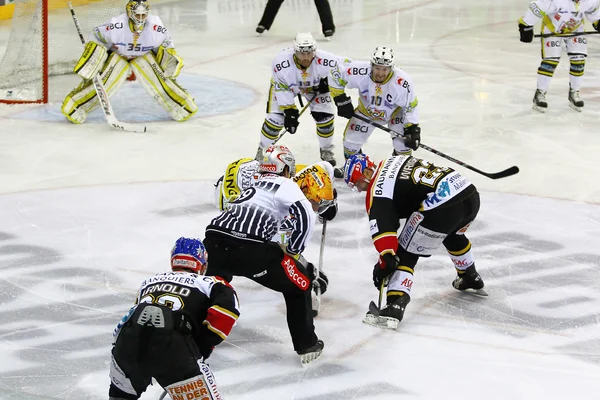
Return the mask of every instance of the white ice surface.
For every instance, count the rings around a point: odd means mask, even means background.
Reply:
[[[0,399],[106,399],[111,330],[128,308],[139,283],[147,275],[167,268],[169,250],[177,236],[203,236],[205,224],[217,214],[212,206],[212,183],[230,160],[254,155],[263,118],[272,57],[300,31],[311,30],[323,48],[355,58],[367,58],[376,45],[390,45],[398,52],[398,64],[413,76],[420,103],[424,143],[491,173],[518,164],[522,173],[496,182],[454,165],[469,176],[481,192],[482,212],[470,231],[476,259],[490,295],[486,300],[458,293],[449,286],[455,272],[443,251],[418,263],[412,299],[398,332],[384,332],[361,324],[368,302],[377,298],[369,276],[376,257],[368,233],[362,198],[340,186],[340,216],[329,225],[324,267],[331,281],[316,328],[326,345],[322,360],[302,370],[290,343],[281,296],[240,278],[233,280],[242,304],[242,317],[227,342],[217,348],[210,362],[226,399],[459,399],[478,396],[488,399],[600,399],[600,261],[600,185],[597,180],[600,112],[599,45],[591,38],[582,96],[587,105],[581,115],[567,107],[568,61],[562,60],[549,91],[550,112],[543,116],[530,110],[539,59],[539,45],[519,43],[516,22],[527,6],[527,1],[331,1],[338,29],[334,41],[324,42],[313,2],[285,1],[271,31],[258,38],[253,33],[264,7],[264,1],[186,1],[155,4],[152,8],[168,26],[186,63],[184,78],[200,103],[199,115],[182,125],[161,117],[149,123],[150,133],[143,135],[111,131],[98,115],[79,127],[55,118],[64,94],[78,82],[75,77],[52,78],[50,106],[0,106],[0,206]],[[303,115],[298,134],[283,139],[301,162],[317,161],[319,153],[312,120]],[[143,91],[121,92],[116,114],[127,122],[146,121],[143,111],[156,107]],[[376,131],[364,149],[376,160],[391,153],[389,135]],[[318,260],[319,225],[306,254],[309,260]],[[346,122],[337,118],[335,144],[341,162],[341,136]],[[7,22],[0,23],[0,54],[7,39]],[[219,96],[221,87],[239,103],[225,96],[211,106],[206,97]],[[453,165],[420,149],[416,155],[444,164]],[[142,399],[157,399],[160,389],[152,386]]]

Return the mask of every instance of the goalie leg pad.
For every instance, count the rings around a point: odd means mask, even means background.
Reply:
[[[132,60],[130,64],[143,87],[172,117],[176,121],[181,122],[185,121],[197,112],[198,108],[193,99],[184,89],[177,84],[175,80],[165,77],[162,69],[156,60],[155,55],[151,52],[143,56]]]
[[[84,51],[74,68],[73,72],[79,75],[84,79],[87,80],[91,79],[97,75],[101,68],[105,63],[108,56],[107,51],[105,47],[94,42],[88,42],[85,47]]]
[[[184,65],[183,60],[176,52],[174,48],[170,48],[166,49],[161,45],[155,55],[156,60],[159,64],[163,71],[163,75],[166,77],[172,77],[174,78],[178,76],[181,70]]]
[[[83,80],[79,86],[69,93],[63,102],[61,110],[67,119],[73,123],[78,124],[85,122],[88,114],[100,105],[97,96],[92,80]],[[104,66],[102,76],[102,81],[109,97],[119,89],[129,74],[129,63],[122,57],[115,53],[111,53]]]
[[[216,385],[216,381],[208,365],[202,362],[198,362],[200,369],[200,374],[196,376],[183,381],[177,382],[165,387],[165,389],[172,399],[186,399],[221,400],[223,399],[218,390]]]

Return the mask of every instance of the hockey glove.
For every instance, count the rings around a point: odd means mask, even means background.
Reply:
[[[520,41],[526,43],[531,43],[533,39],[534,34],[533,33],[533,26],[529,26],[519,21],[519,25]]]
[[[321,77],[317,90],[319,94],[322,94],[329,93],[328,77],[323,77],[322,79]]]
[[[380,288],[383,281],[385,279],[392,275],[396,270],[399,264],[399,260],[398,256],[387,253],[382,256],[383,260],[383,266],[381,261],[375,264],[373,272],[373,280],[374,286],[378,289]]]
[[[421,138],[420,133],[420,127],[416,124],[410,125],[405,127],[404,129],[405,145],[413,150],[417,150],[419,147]]]
[[[320,222],[323,222],[324,220],[329,221],[333,220],[336,215],[338,210],[337,197],[337,192],[335,188],[333,190],[333,195],[334,199],[332,203],[329,207],[319,214],[319,218]]]
[[[321,270],[318,271],[319,273],[318,277],[316,277],[316,273],[314,265],[312,263],[308,263],[307,267],[307,271],[309,275],[309,277],[312,283],[317,282],[318,282],[320,289],[320,293],[323,294],[326,292],[328,285],[328,279],[325,273]]]
[[[353,117],[354,113],[354,107],[352,103],[351,98],[344,93],[337,96],[333,99],[337,108],[337,112],[338,116],[349,119]]]
[[[592,24],[593,28],[600,32],[600,20],[598,21],[597,21],[593,23]]]
[[[299,124],[298,117],[299,119],[299,111],[295,108],[284,109],[284,115],[285,117],[284,122],[284,126],[287,131],[291,134],[295,133]]]

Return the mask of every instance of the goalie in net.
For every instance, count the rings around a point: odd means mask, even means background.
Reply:
[[[110,21],[93,29],[90,39],[73,71],[84,79],[81,83],[67,95],[63,102],[61,111],[69,121],[78,124],[85,122],[88,114],[97,107],[99,103],[92,79],[99,73],[109,96],[116,92],[133,71],[137,79],[148,93],[177,121],[185,121],[197,112],[197,107],[192,97],[175,81],[183,66],[183,60],[176,52],[170,35],[159,17],[149,13],[149,3],[144,0],[128,0],[126,7],[126,12],[110,19]]]

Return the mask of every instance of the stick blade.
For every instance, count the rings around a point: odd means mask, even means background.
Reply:
[[[503,171],[501,171],[497,173],[486,174],[484,175],[492,179],[499,179],[511,176],[516,174],[520,172],[518,166],[513,166]]]

